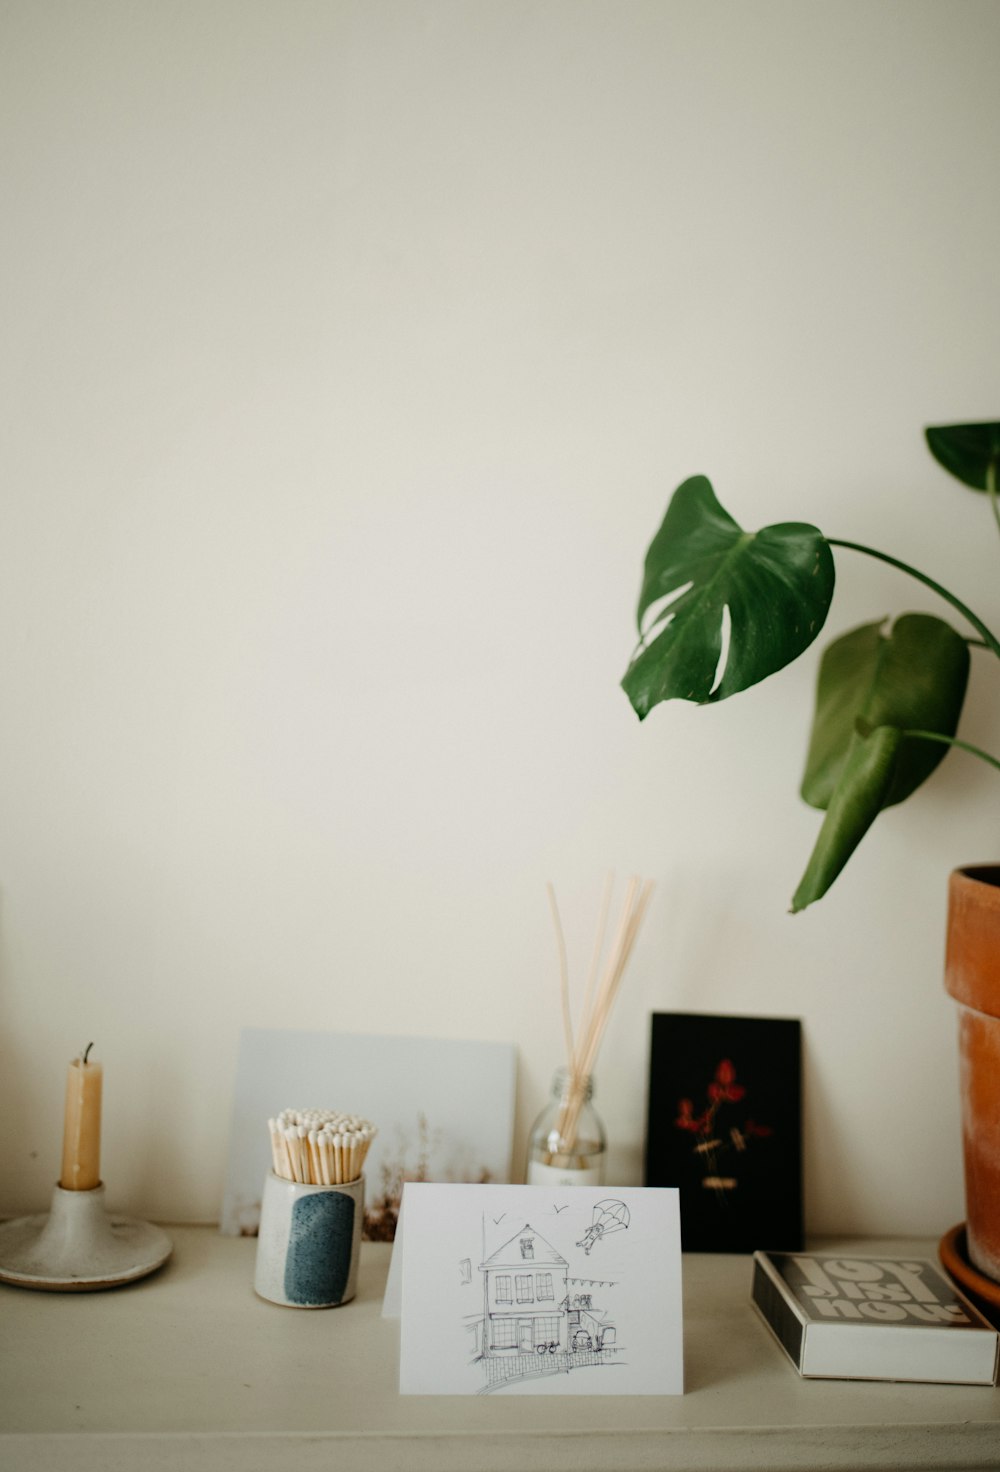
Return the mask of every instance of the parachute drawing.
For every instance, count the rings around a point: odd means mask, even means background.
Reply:
[[[596,1242],[610,1233],[629,1228],[630,1212],[623,1201],[608,1198],[597,1203],[593,1208],[592,1223],[577,1246],[582,1247],[588,1256]]]

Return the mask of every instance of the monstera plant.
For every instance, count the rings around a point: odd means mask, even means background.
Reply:
[[[835,586],[834,549],[846,549],[879,559],[912,576],[949,603],[969,627],[961,632],[941,618],[917,612],[864,624],[829,644],[820,663],[815,710],[801,793],[806,802],[826,813],[814,849],[792,901],[792,911],[804,909],[827,891],[880,811],[911,796],[954,745],[1000,767],[1000,761],[956,737],[969,674],[970,646],[985,647],[1000,659],[1000,642],[965,603],[924,573],[874,548],[828,536],[808,523],[783,523],[745,532],[720,504],[708,479],[695,475],[677,489],[647,553],[638,610],[640,640],[622,684],[640,720],[660,701],[678,698],[699,703],[714,703],[758,683],[789,664],[813,643],[825,623]],[[986,495],[999,528],[998,481],[1000,422],[928,428],[926,442],[938,462],[965,485]]]

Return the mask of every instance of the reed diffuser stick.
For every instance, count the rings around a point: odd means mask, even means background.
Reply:
[[[559,965],[560,992],[565,1044],[568,1058],[572,1058],[574,1053],[574,1045],[569,993],[568,963],[563,929],[555,893],[554,887],[550,881],[546,886],[556,935]]]
[[[614,872],[609,870],[605,877],[598,922],[587,977],[581,1015],[586,1018],[589,1014],[599,967],[605,944],[608,917],[614,885]]]
[[[560,995],[562,1000],[567,1060],[567,1086],[557,1122],[557,1129],[561,1144],[560,1153],[571,1154],[575,1147],[578,1122],[586,1096],[587,1082],[592,1073],[623,977],[654,888],[653,882],[632,876],[628,882],[616,932],[595,992],[594,985],[603,952],[614,876],[609,875],[605,885],[594,951],[588,976],[582,1016],[574,1044],[569,998],[568,969],[565,963],[565,949],[553,886],[548,886],[560,955]]]

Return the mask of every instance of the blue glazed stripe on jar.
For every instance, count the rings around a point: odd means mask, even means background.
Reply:
[[[309,1183],[292,1182],[271,1172],[264,1182],[253,1288],[261,1298],[280,1305],[304,1309],[332,1308],[350,1301],[356,1293],[364,1210],[364,1177],[339,1185],[319,1186]]]
[[[351,1267],[354,1234],[355,1200],[344,1192],[315,1192],[296,1199],[293,1204],[284,1279],[284,1293],[290,1303],[306,1306],[338,1304],[345,1298]]]

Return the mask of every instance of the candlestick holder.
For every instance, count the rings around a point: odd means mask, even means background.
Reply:
[[[49,1213],[15,1219],[0,1225],[0,1281],[21,1287],[57,1291],[93,1291],[122,1285],[146,1276],[162,1265],[172,1253],[172,1243],[165,1233],[154,1225],[106,1211],[104,1204],[104,1183],[89,1190],[71,1192],[56,1184]]]

